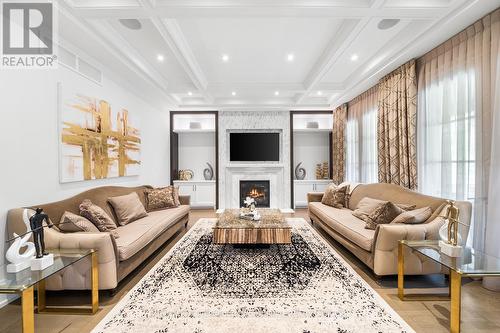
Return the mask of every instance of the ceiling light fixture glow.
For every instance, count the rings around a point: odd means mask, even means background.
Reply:
[[[279,94],[279,91],[275,91],[274,94],[275,96],[279,96],[280,92]]]
[[[288,62],[292,62],[294,59],[294,55],[293,53],[289,53],[288,55],[287,53],[287,60]]]
[[[357,61],[359,58],[360,57],[356,54],[352,54],[350,58],[351,61]]]
[[[190,91],[188,93],[189,96],[192,96],[193,93]]]
[[[323,94],[322,91],[318,91],[317,94],[319,96],[321,96]]]
[[[236,92],[234,91],[232,91],[231,95],[234,96],[236,96]]]
[[[229,56],[227,54],[223,54],[222,57],[221,56],[223,62],[228,62],[229,60]]]
[[[164,56],[162,54],[158,54],[157,56],[157,60],[160,62],[163,62],[164,60]]]

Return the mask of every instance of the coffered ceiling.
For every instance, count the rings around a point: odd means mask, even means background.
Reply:
[[[59,5],[61,13],[59,28],[61,37],[82,49],[120,77],[140,95],[169,109],[187,110],[200,109],[238,110],[243,109],[328,109],[348,100],[370,87],[381,77],[409,59],[419,56],[500,5],[500,0],[237,0],[60,0]]]

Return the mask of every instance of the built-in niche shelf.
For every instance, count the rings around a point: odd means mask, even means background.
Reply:
[[[332,141],[333,113],[330,111],[291,111],[291,117],[292,145],[291,149],[292,155],[291,175],[293,183],[292,190],[292,207],[307,207],[307,192],[323,192],[326,187],[331,181],[330,179],[316,179],[316,165],[328,162],[328,177],[331,177],[332,151]],[[295,168],[301,162],[301,167],[307,171],[304,180],[297,180],[295,176]]]
[[[171,129],[170,133],[171,161],[171,176],[172,184],[179,187],[180,194],[191,196],[191,207],[196,208],[212,208],[217,206],[218,190],[218,111],[205,111],[201,112],[193,111],[171,111],[170,118]],[[179,170],[191,170],[194,174],[192,179],[188,180],[179,180]],[[213,170],[213,180],[204,180],[204,170],[208,167],[207,163],[209,163]]]
[[[332,129],[324,128],[303,128],[295,129],[294,127],[293,132],[296,133],[328,133],[332,131]]]
[[[215,129],[174,129],[173,132],[176,133],[180,133],[178,134],[185,133],[189,134],[192,133],[197,133],[204,134],[204,133],[208,134],[215,133]]]

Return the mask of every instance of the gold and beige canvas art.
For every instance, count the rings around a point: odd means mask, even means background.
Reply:
[[[107,100],[77,94],[72,97],[63,99],[60,113],[61,177],[61,183],[77,181],[139,175],[140,162],[140,148],[141,140],[139,130],[131,125],[129,110],[122,108],[114,108]]]

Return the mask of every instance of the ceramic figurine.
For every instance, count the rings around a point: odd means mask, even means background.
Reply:
[[[208,168],[205,168],[203,172],[203,173],[205,180],[212,180],[214,175],[214,172],[212,167],[207,161]]]
[[[297,180],[301,180],[305,179],[306,175],[306,170],[304,168],[300,167],[302,163],[301,161],[300,164],[299,162],[295,168],[295,176]]]
[[[35,257],[36,252],[34,243],[29,241],[32,233],[28,233],[21,237],[17,234],[13,233],[14,238],[13,242],[9,248],[6,253],[6,260],[11,263],[7,265],[7,272],[11,273],[18,272],[29,267],[30,267],[31,260]],[[23,220],[28,231],[31,229],[30,224],[29,213],[29,209],[24,209],[23,214]],[[21,249],[26,247],[25,251],[21,255]]]

